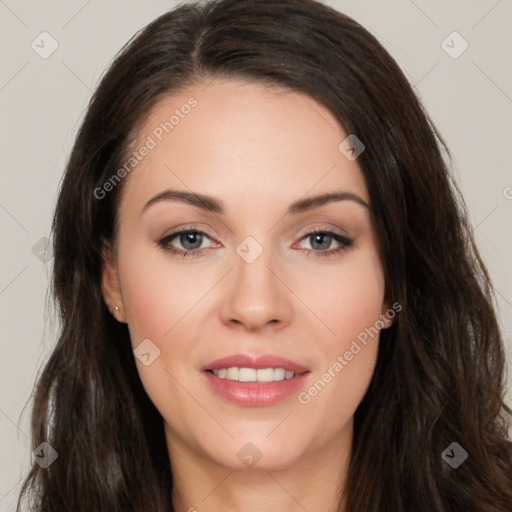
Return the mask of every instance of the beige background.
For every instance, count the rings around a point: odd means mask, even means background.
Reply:
[[[36,373],[54,343],[54,333],[45,320],[45,302],[51,259],[44,261],[44,238],[49,236],[51,217],[63,168],[86,103],[100,76],[118,49],[142,26],[177,3],[173,1],[95,0],[71,0],[30,1],[0,0],[0,110],[1,114],[0,215],[1,256],[0,277],[0,325],[1,329],[0,390],[0,511],[13,510],[20,479],[28,466],[30,451],[28,439],[28,414],[20,415],[31,392]],[[495,284],[512,374],[512,234],[512,77],[511,66],[512,44],[512,0],[330,0],[329,4],[351,15],[375,35],[398,61],[417,90],[455,157],[457,176],[468,206],[477,241]],[[440,44],[455,30],[469,43],[468,49],[457,58],[450,57]],[[59,43],[56,51],[44,60],[30,45],[45,30]],[[447,41],[451,53],[461,51],[463,41],[452,36]],[[512,381],[510,381],[508,401],[512,403]]]

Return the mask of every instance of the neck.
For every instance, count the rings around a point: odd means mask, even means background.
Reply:
[[[341,433],[320,449],[303,456],[285,469],[271,470],[257,464],[252,468],[231,468],[219,465],[210,459],[191,450],[174,435],[168,435],[168,444],[172,453],[171,462],[173,474],[173,504],[175,512],[215,512],[219,510],[227,512],[254,512],[263,510],[278,510],[282,512],[300,512],[318,510],[325,512],[341,512],[345,510],[343,497],[340,504],[341,489],[345,479],[352,439],[352,424],[347,432]]]

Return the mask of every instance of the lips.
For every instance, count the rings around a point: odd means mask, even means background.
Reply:
[[[212,361],[201,368],[203,374],[211,389],[219,396],[228,401],[237,405],[251,407],[260,407],[274,404],[287,398],[304,387],[311,374],[311,370],[304,366],[288,359],[273,355],[252,356],[241,354],[237,354]],[[272,368],[284,370],[288,374],[293,373],[293,377],[289,377],[282,380],[275,380],[268,382],[247,382],[219,377],[219,370],[238,368],[261,370]]]

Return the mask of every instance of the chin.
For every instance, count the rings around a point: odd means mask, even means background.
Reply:
[[[307,458],[311,444],[286,435],[286,432],[271,439],[272,435],[265,437],[259,429],[259,435],[241,435],[234,438],[219,440],[211,440],[212,445],[198,447],[198,451],[203,453],[205,458],[210,459],[212,463],[233,471],[238,471],[242,469],[269,471],[280,471],[292,467]]]

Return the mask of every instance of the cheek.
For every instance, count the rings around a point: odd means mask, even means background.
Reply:
[[[145,390],[159,411],[167,418],[180,418],[179,411],[191,409],[191,400],[181,385],[189,383],[194,353],[190,349],[193,344],[189,341],[196,336],[195,329],[200,329],[200,319],[196,316],[201,314],[201,304],[193,308],[205,293],[204,286],[200,286],[201,276],[180,270],[180,265],[169,265],[165,258],[153,248],[135,244],[131,247],[125,246],[124,251],[125,257],[120,257],[119,264],[123,297],[132,346],[137,356],[137,347],[144,341],[149,339],[153,345],[149,345],[157,356],[146,366],[136,357],[137,368]]]
[[[331,269],[316,273],[314,277],[307,280],[302,290],[304,294],[308,294],[310,307],[323,322],[316,322],[322,334],[316,336],[317,349],[321,354],[321,363],[311,383],[298,397],[298,401],[308,409],[331,423],[327,430],[334,431],[352,416],[364,395],[373,375],[378,351],[379,335],[381,326],[380,316],[383,311],[384,277],[380,262],[376,252],[361,252],[348,256],[337,272]]]
[[[158,355],[154,362],[147,366],[136,360],[141,379],[149,395],[157,401],[161,395],[179,391],[180,387],[172,377],[183,383],[190,378],[189,372],[197,367],[197,353],[199,349],[195,341],[204,338],[204,307],[207,301],[203,300],[205,294],[215,281],[215,276],[210,272],[192,270],[184,263],[174,261],[162,251],[144,243],[127,241],[124,248],[120,242],[119,265],[124,306],[126,313],[132,346],[135,350],[145,340],[150,340],[156,346]]]
[[[133,346],[135,346],[143,339],[148,338],[158,340],[162,343],[166,339],[171,337],[170,333],[185,317],[190,309],[204,294],[206,283],[202,277],[190,272],[183,272],[181,265],[171,264],[156,249],[148,247],[138,247],[134,244],[131,248],[126,248],[124,253],[130,255],[120,259],[120,273],[122,277],[122,286],[123,300],[126,312]]]
[[[297,286],[313,314],[323,323],[323,328],[319,321],[319,326],[323,332],[319,338],[325,340],[328,354],[333,349],[343,349],[368,328],[374,326],[383,310],[383,302],[385,286],[383,273],[379,258],[374,251],[361,251],[350,253],[336,266],[322,267],[318,264],[318,269],[314,273],[305,271],[297,282]],[[308,276],[307,280],[302,276]]]

